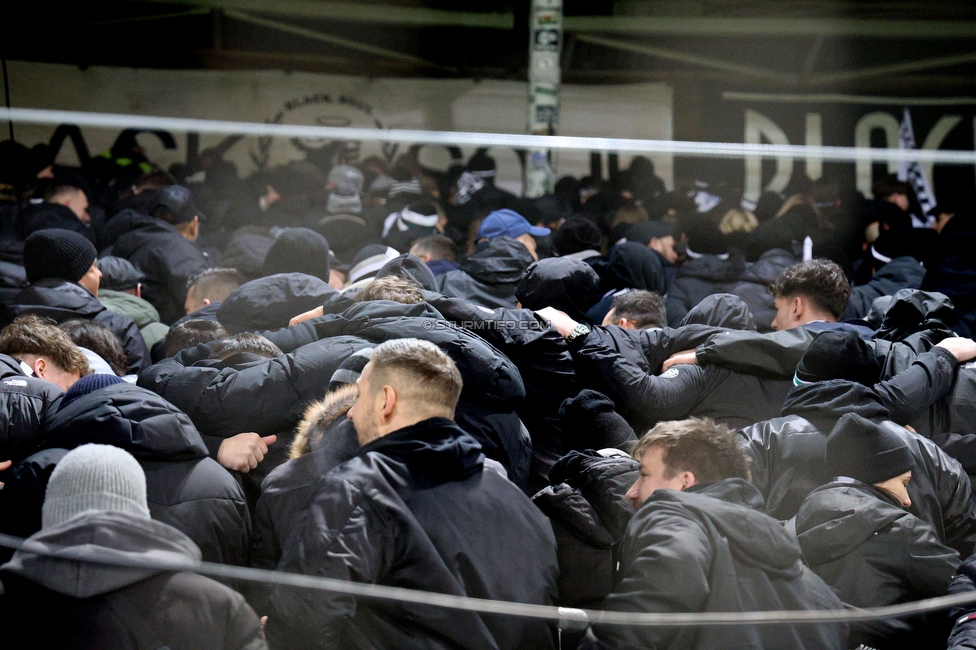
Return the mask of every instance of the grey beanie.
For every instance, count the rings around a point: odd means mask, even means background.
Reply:
[[[146,519],[151,518],[147,503],[146,479],[142,468],[132,455],[120,448],[108,445],[94,444],[85,444],[71,451],[62,458],[52,473],[47,487],[42,510],[42,527],[46,529],[60,524],[83,512],[91,510],[104,510],[129,513]]]

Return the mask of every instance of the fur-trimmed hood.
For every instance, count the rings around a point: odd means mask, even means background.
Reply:
[[[337,423],[341,425],[341,420],[352,406],[358,395],[358,387],[354,384],[348,384],[329,393],[321,400],[313,403],[307,407],[302,420],[298,426],[296,436],[291,448],[289,457],[294,460],[321,446],[324,436],[331,431]]]

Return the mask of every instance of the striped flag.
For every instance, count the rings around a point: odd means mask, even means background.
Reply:
[[[916,161],[900,161],[898,169],[897,178],[901,181],[906,181],[913,187],[918,201],[923,211],[923,217],[918,225],[927,225],[925,216],[937,203],[929,181],[926,177],[920,164]],[[912,122],[909,110],[905,108],[899,131],[899,149],[916,149]],[[913,215],[913,222],[918,218]]]

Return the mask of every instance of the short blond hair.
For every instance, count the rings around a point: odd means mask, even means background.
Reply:
[[[661,448],[663,453],[662,460],[666,467],[666,477],[672,477],[683,471],[691,471],[699,484],[730,478],[741,478],[750,481],[749,460],[738,444],[735,433],[726,426],[715,422],[709,418],[689,418],[684,420],[660,422],[640,439],[632,452],[633,457],[639,461],[650,448]]]
[[[718,224],[718,229],[722,234],[741,233],[750,233],[758,227],[759,223],[757,217],[751,212],[747,210],[739,208],[734,208],[727,211]]]
[[[452,418],[463,386],[461,375],[452,359],[432,343],[419,339],[406,338],[387,341],[373,349],[368,366],[371,367],[370,384],[375,388],[387,384],[392,385],[398,392],[405,396],[421,410],[429,410]]]

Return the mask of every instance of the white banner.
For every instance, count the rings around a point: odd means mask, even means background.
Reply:
[[[8,61],[12,105],[23,107],[291,124],[489,132],[519,134],[525,132],[526,84],[510,81],[368,78],[273,71],[162,70],[91,67],[84,70],[72,66]],[[560,135],[672,140],[672,89],[663,83],[602,86],[561,86]],[[237,165],[242,177],[260,166],[273,165],[304,157],[303,148],[321,146],[322,142],[248,137],[233,146],[225,157]],[[513,150],[491,150],[499,165],[498,184],[520,194],[522,186],[521,166]],[[176,133],[178,148],[168,151],[151,134],[139,137],[151,160],[164,166],[186,160],[186,138]],[[579,177],[589,175],[589,151],[557,153],[557,176],[568,174]],[[361,159],[373,154],[392,159],[405,150],[403,144],[349,143],[350,153]],[[50,126],[15,124],[16,138],[28,146],[47,141],[54,129]],[[93,156],[109,148],[118,131],[83,127],[83,133]],[[446,148],[431,145],[421,150],[421,163],[443,170],[452,162]],[[656,172],[670,188],[674,179],[670,154],[652,154]],[[200,145],[202,150],[221,141],[221,136],[202,135]],[[61,163],[76,164],[70,145],[62,149]],[[621,155],[621,168],[627,167],[630,156]],[[475,147],[464,148],[465,159],[475,151]]]

